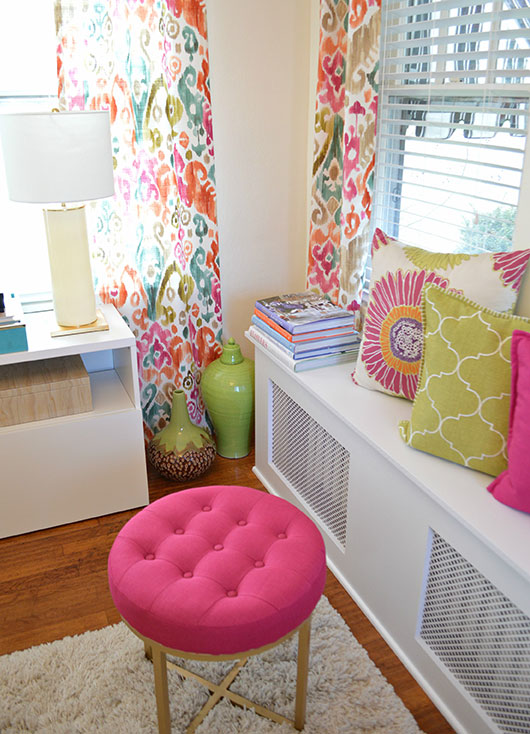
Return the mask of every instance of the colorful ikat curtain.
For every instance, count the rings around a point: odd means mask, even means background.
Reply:
[[[319,63],[318,71],[310,234],[307,281],[308,288],[329,295],[334,302],[356,312],[360,311],[364,270],[369,249],[369,229],[372,201],[377,107],[381,0],[321,0]]]
[[[138,360],[146,438],[164,426],[171,411],[170,396],[174,386],[185,389],[191,420],[198,424],[205,422],[205,411],[199,388],[201,370],[220,354],[222,324],[207,37],[204,0],[55,0],[58,51],[59,96],[63,109],[110,109],[116,192],[115,197],[89,207],[89,227],[95,232],[92,264],[101,300],[116,305],[137,338]]]

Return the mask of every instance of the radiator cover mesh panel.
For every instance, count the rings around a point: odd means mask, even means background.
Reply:
[[[530,619],[484,576],[439,535],[432,531],[432,542],[424,602],[420,624],[420,637],[445,665],[482,710],[497,726],[500,732],[523,734],[530,732]]]
[[[272,396],[272,412],[271,461],[276,470],[280,472],[289,483],[296,494],[307,504],[338,543],[344,550],[346,539],[347,503],[349,468],[349,452],[290,397],[271,380]]]

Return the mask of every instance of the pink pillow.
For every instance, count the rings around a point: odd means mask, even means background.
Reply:
[[[497,500],[518,510],[530,513],[530,350],[530,333],[521,331],[515,330],[512,337],[511,356],[512,367],[511,396],[508,437],[507,442],[508,468],[503,472],[489,485],[488,489]]]

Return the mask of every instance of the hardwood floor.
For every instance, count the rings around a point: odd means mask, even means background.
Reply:
[[[120,620],[108,591],[106,565],[109,551],[118,530],[137,511],[133,510],[0,540],[0,655],[89,630],[97,629]],[[329,600],[346,621],[356,638],[362,645],[415,717],[421,729],[427,734],[450,734],[454,732],[329,570],[325,592]],[[217,457],[210,470],[197,481],[185,484],[176,484],[166,480],[149,467],[149,488],[151,501],[177,490],[200,484],[237,484],[264,489],[252,471],[254,457],[251,453],[246,459],[232,460]]]

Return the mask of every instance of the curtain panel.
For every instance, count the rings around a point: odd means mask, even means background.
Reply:
[[[308,258],[307,287],[330,296],[335,303],[360,314],[364,271],[369,250],[377,111],[381,0],[321,0],[319,52],[315,118],[310,235]]]
[[[55,0],[59,94],[62,109],[110,110],[116,196],[88,207],[89,231],[94,232],[92,263],[98,293],[103,301],[115,305],[136,335],[141,394],[146,440],[164,426],[171,411],[171,395],[174,387],[185,389],[191,420],[205,425],[205,410],[199,389],[201,370],[221,353],[222,322],[211,109],[209,87],[209,65],[204,0]]]

